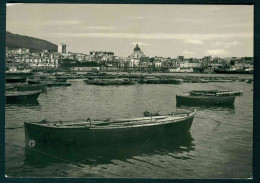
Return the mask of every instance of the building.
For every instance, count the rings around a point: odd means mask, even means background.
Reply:
[[[183,61],[184,60],[184,56],[177,56],[177,59]]]
[[[128,57],[129,63],[129,67],[139,67],[141,59],[141,58],[145,57],[144,53],[141,50],[138,45],[137,43],[136,46],[134,49],[132,54]]]
[[[67,53],[66,49],[67,45],[63,43],[62,42],[59,46],[58,44],[58,53]]]
[[[204,56],[202,59],[202,67],[206,67],[210,66],[211,60],[212,62],[212,57],[210,56]]]

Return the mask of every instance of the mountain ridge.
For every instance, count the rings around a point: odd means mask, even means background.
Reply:
[[[16,34],[6,31],[6,46],[9,49],[25,48],[30,49],[30,52],[40,52],[44,50],[46,50],[57,51],[58,47],[57,45],[48,41],[41,39],[33,37]]]

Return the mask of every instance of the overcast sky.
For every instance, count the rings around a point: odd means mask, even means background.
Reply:
[[[155,56],[171,57],[174,58],[181,54],[187,57],[195,57],[200,58],[206,55],[223,57],[238,56],[253,56],[253,6],[241,5],[138,5],[102,5],[80,4],[76,5],[62,4],[19,4],[17,5],[7,6],[7,16],[6,29],[12,33],[30,36],[40,38],[57,44],[64,43],[68,44],[68,51],[80,53],[88,53],[93,50],[98,51],[112,51],[119,56],[129,56],[132,52],[135,44],[138,42],[145,55],[150,57]]]

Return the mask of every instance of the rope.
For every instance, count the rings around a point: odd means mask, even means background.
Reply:
[[[45,155],[61,161],[68,163],[73,164],[77,166],[84,167],[84,165],[82,164],[77,163],[61,158],[57,157],[52,155],[38,150],[27,146],[24,146],[29,149]]]
[[[85,165],[78,163],[73,162],[62,158],[60,158],[56,156],[49,154],[33,148],[26,146],[25,147],[26,148],[27,148],[34,151],[42,154],[46,156],[48,156],[55,159],[68,163],[81,167],[85,167]],[[24,147],[19,145],[15,144],[12,144],[12,145],[20,147],[20,148],[24,148]]]
[[[202,115],[202,116],[205,118],[203,119],[208,118],[220,124],[222,123],[222,122],[212,118],[208,116],[205,116],[200,113],[199,112],[198,110],[198,114]]]

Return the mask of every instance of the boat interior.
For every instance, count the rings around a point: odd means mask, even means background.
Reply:
[[[43,120],[40,122],[33,123],[40,126],[42,126],[56,128],[87,128],[96,129],[100,128],[104,129],[105,128],[136,127],[144,126],[157,125],[164,123],[172,122],[182,120],[196,113],[196,111],[192,111],[194,112],[178,112],[166,115],[151,116],[147,117],[133,118],[118,119],[114,120],[115,119],[97,120],[90,120],[89,118],[86,120],[64,121],[51,121]]]

